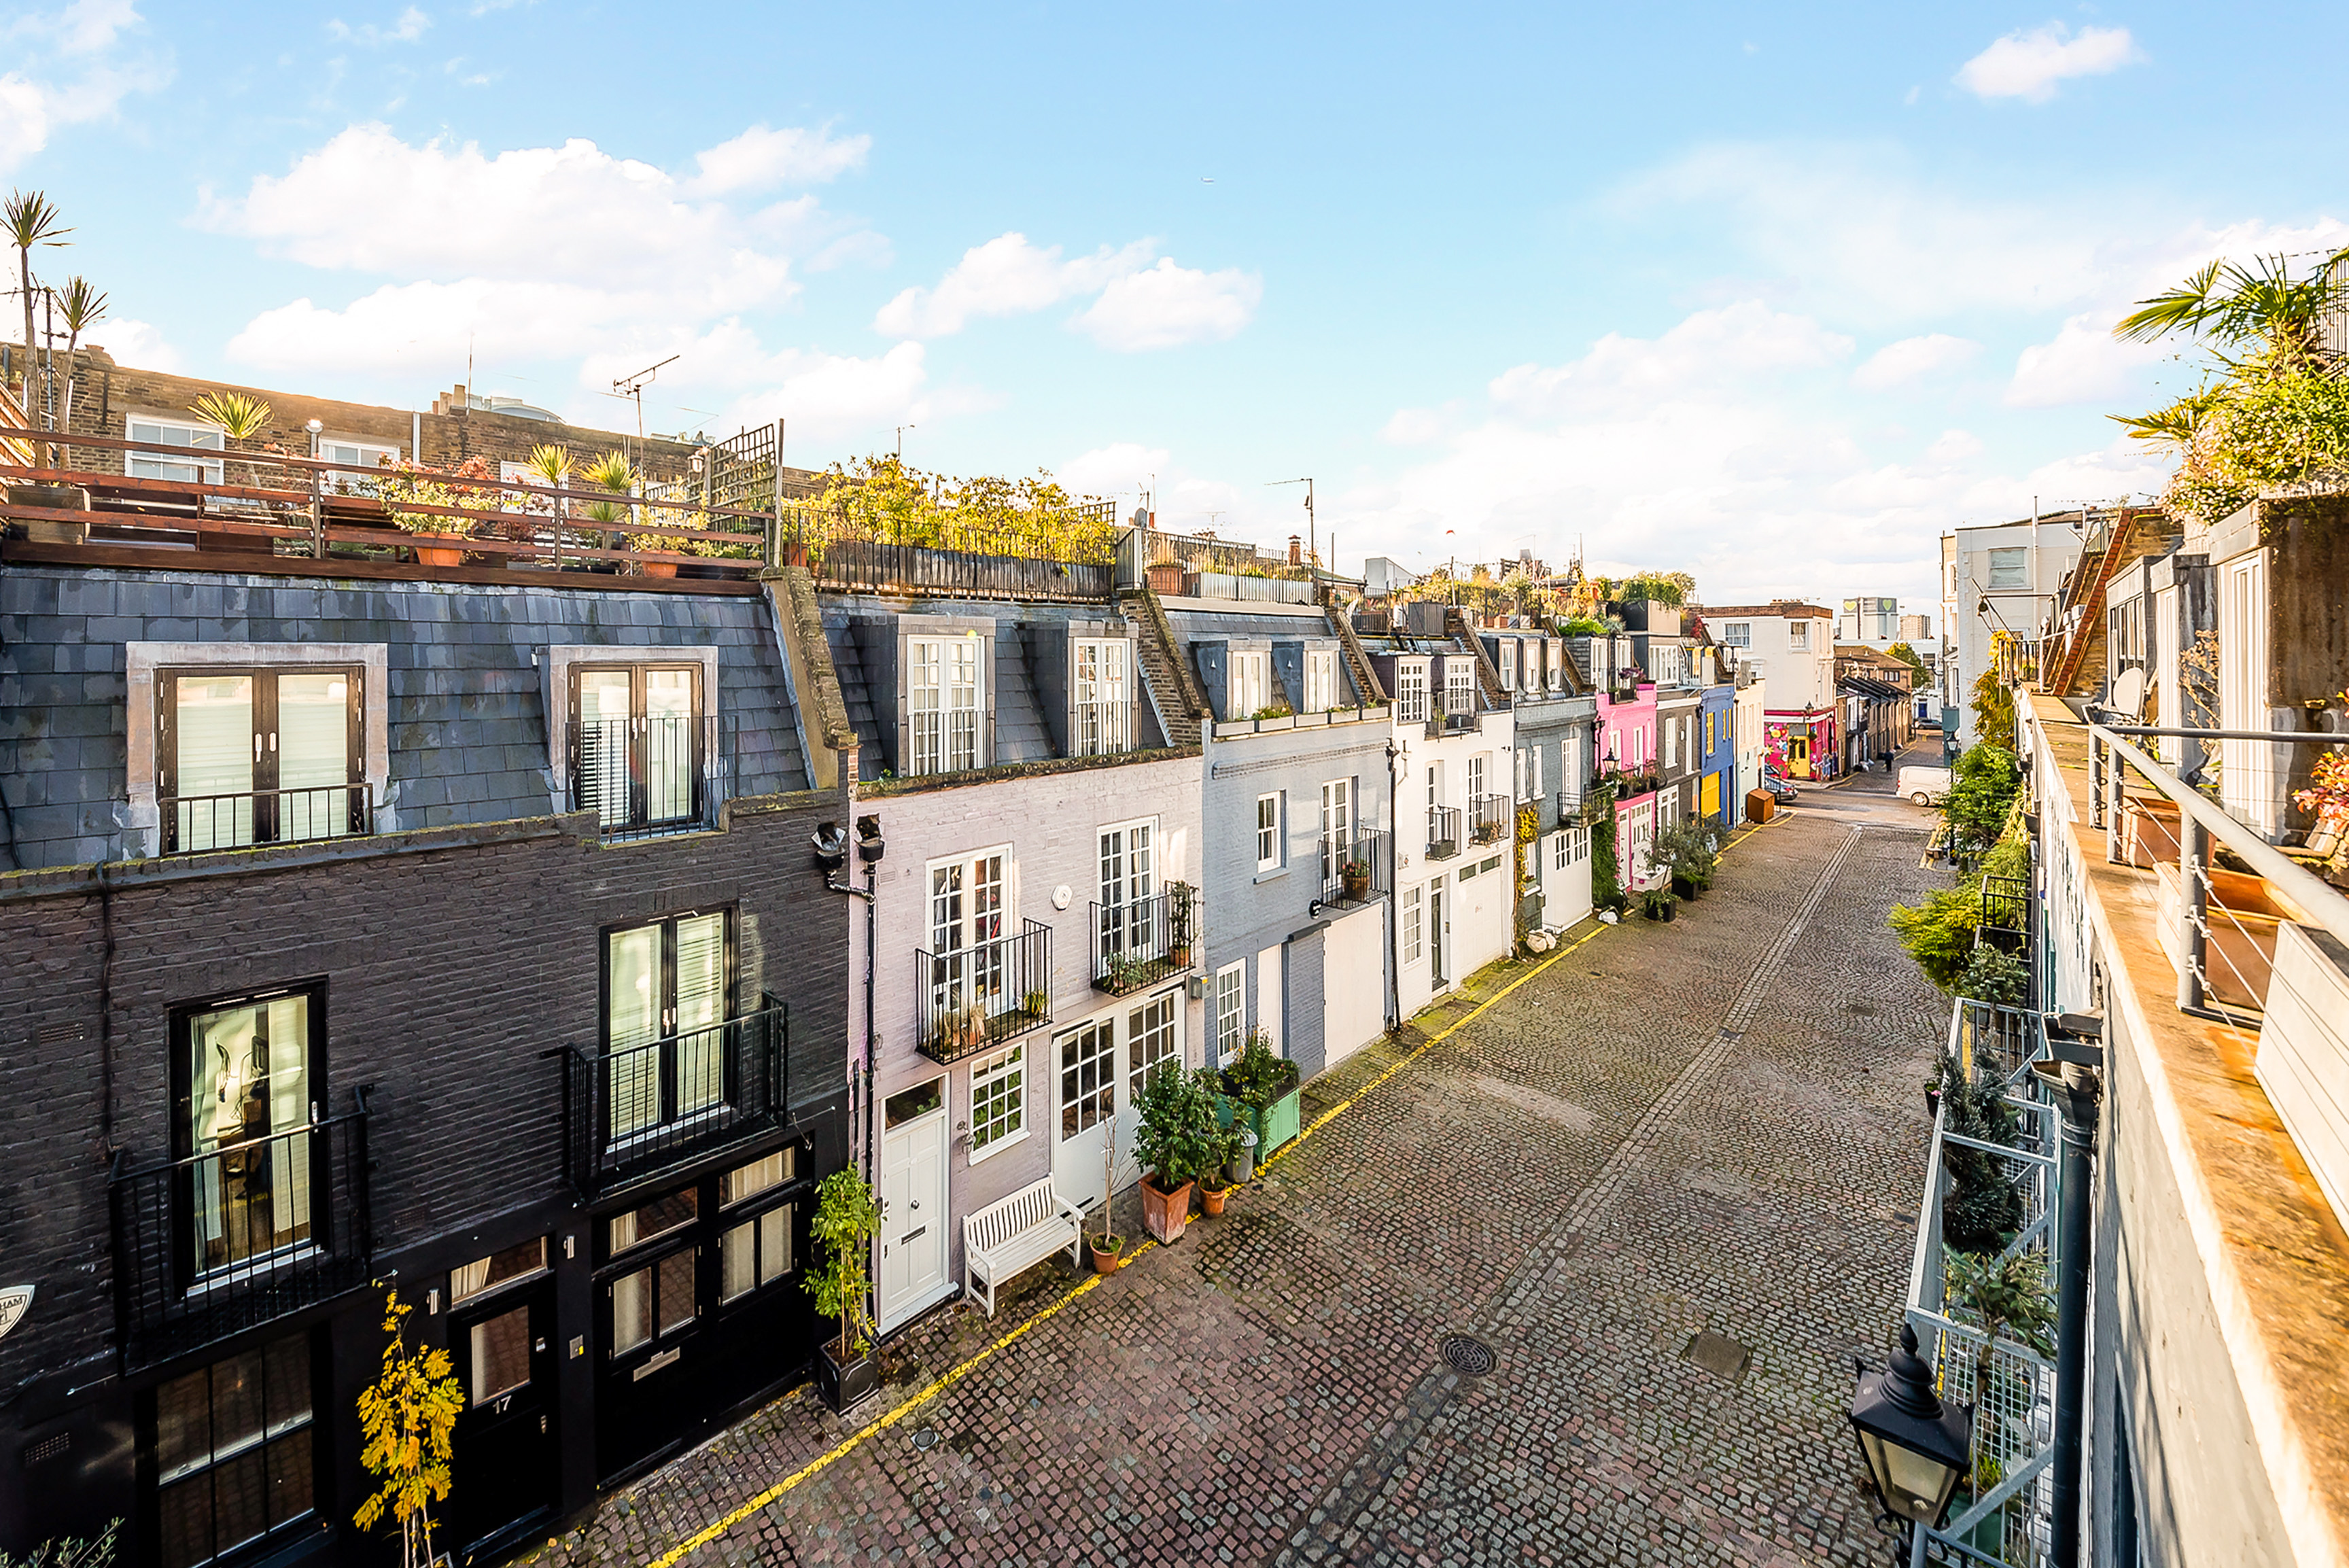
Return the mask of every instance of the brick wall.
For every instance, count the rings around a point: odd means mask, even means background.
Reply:
[[[598,1040],[600,931],[687,908],[736,908],[740,1005],[769,989],[791,1004],[793,1074],[845,1075],[848,901],[816,892],[804,845],[817,820],[846,819],[843,798],[804,794],[735,813],[730,831],[611,848],[583,841],[553,821],[536,837],[188,881],[147,880],[97,895],[74,873],[0,878],[0,929],[13,955],[0,1031],[0,1177],[16,1200],[0,1208],[0,1247],[8,1283],[37,1285],[31,1313],[0,1345],[0,1387],[56,1373],[108,1347],[114,1326],[103,1122],[101,1029],[111,1032],[115,1140],[143,1164],[171,1148],[170,1014],[186,1001],[318,976],[327,980],[325,1105],[347,1110],[354,1086],[374,1085],[375,1215],[379,1254],[564,1193],[559,1066],[540,1052]]]

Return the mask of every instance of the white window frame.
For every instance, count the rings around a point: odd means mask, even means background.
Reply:
[[[1811,646],[1810,631],[1810,622],[1804,620],[1791,620],[1787,624],[1789,651],[1809,651]]]
[[[1322,713],[1337,707],[1336,651],[1307,649],[1304,655],[1303,678],[1306,713]]]
[[[972,769],[986,765],[985,718],[988,700],[983,637],[966,633],[938,635],[915,635],[905,638],[907,722],[906,776],[918,777]],[[934,657],[935,680],[924,679],[926,662]],[[926,696],[935,696],[936,702],[923,706]]]
[[[1285,861],[1285,790],[1258,795],[1255,829],[1257,874],[1265,874],[1279,870]],[[1268,821],[1268,806],[1270,810]]]
[[[317,457],[324,461],[350,461],[367,468],[380,468],[384,457],[398,462],[403,453],[397,443],[326,433],[317,438]],[[344,495],[361,493],[361,487],[369,482],[364,476],[345,472],[320,470],[319,477],[321,490]],[[349,448],[356,455],[347,459],[330,455],[329,447]],[[501,496],[497,504],[506,505],[512,499]],[[502,478],[512,478],[502,472]]]
[[[143,444],[125,452],[125,476],[176,482],[224,483],[225,433],[218,425],[181,415],[124,414],[124,439]],[[195,469],[194,474],[142,472],[140,465],[167,465]],[[141,424],[150,428],[154,434],[142,438],[137,430]],[[222,455],[190,456],[208,452]]]
[[[931,987],[934,1013],[979,1004],[992,1016],[1002,1010],[1006,982],[1003,943],[1017,934],[1017,863],[1009,842],[926,861],[923,871],[921,934],[933,963],[920,982]],[[942,928],[939,912],[941,899],[950,896],[960,901],[950,934]],[[963,873],[963,885],[950,895],[937,890],[938,872],[950,870]],[[999,875],[991,882],[974,871],[999,859]],[[977,896],[984,888],[994,890],[991,903]],[[947,976],[941,981],[935,967],[946,964]],[[945,944],[945,934],[954,936],[954,946]]]
[[[1228,654],[1226,700],[1227,716],[1234,721],[1245,721],[1272,705],[1268,651],[1235,649]]]
[[[1162,1064],[1170,1064],[1179,1069],[1184,1062],[1184,1029],[1186,1008],[1179,989],[1167,989],[1148,996],[1134,998],[1128,1008],[1122,1033],[1127,1072],[1128,1106],[1137,1103],[1149,1073]],[[1151,1009],[1164,1006],[1168,1015],[1168,1048],[1155,1058],[1147,1062],[1137,1061],[1145,1031],[1137,1032],[1135,1026]]]
[[[1402,903],[1402,963],[1406,965],[1418,964],[1423,957],[1423,888],[1420,884],[1404,889]]]
[[[968,1163],[974,1166],[1024,1140],[1030,1135],[1025,1113],[1028,1088],[1025,1079],[1024,1039],[1002,1052],[974,1064],[969,1071],[968,1089],[971,1145]],[[1012,1083],[1007,1097],[1009,1126],[983,1143],[980,1135],[985,1125],[1006,1119],[993,1116],[983,1121],[980,1109],[980,1091],[1008,1078]]]
[[[1505,692],[1515,692],[1517,687],[1518,642],[1514,638],[1498,639],[1499,656],[1496,662],[1500,687]]]
[[[1319,792],[1319,850],[1320,873],[1325,883],[1338,875],[1355,840],[1356,828],[1354,780],[1349,778],[1324,781]]]
[[[1430,686],[1429,661],[1424,658],[1397,660],[1396,668],[1397,721],[1407,724],[1423,724],[1429,717],[1428,704]]]
[[[1073,642],[1071,657],[1072,703],[1069,752],[1072,756],[1112,755],[1132,749],[1133,724],[1133,645],[1124,638],[1081,638]]]
[[[1218,1066],[1227,1066],[1237,1059],[1246,1038],[1245,996],[1245,960],[1229,963],[1216,972],[1213,990],[1215,1043]]]
[[[1466,655],[1446,655],[1444,663],[1444,711],[1448,717],[1475,712],[1475,685],[1473,672]]]
[[[2029,546],[1998,546],[1988,549],[1986,556],[1984,588],[1991,592],[2027,591],[2030,586]]]

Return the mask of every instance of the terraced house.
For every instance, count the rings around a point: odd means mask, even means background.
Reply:
[[[192,426],[150,473],[139,467],[171,432],[76,438],[85,468],[10,490],[16,532],[0,549],[0,828],[10,1076],[0,1167],[20,1201],[0,1218],[0,1253],[31,1301],[1,1345],[0,1549],[125,1522],[124,1559],[180,1568],[233,1558],[355,1560],[362,1474],[356,1398],[376,1374],[387,1285],[411,1309],[410,1341],[448,1349],[466,1393],[444,1542],[468,1562],[526,1539],[802,1375],[821,1330],[800,1287],[812,1182],[850,1161],[849,907],[822,890],[810,835],[847,820],[858,738],[811,702],[806,574],[762,572],[774,511],[726,505],[777,488],[772,446],[733,462],[698,532],[728,548],[697,578],[650,573],[675,551],[632,549],[574,511],[591,497],[489,484],[422,515],[421,535],[325,480],[368,469],[240,453],[226,485]]]

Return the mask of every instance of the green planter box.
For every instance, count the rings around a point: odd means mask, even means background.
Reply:
[[[1259,1165],[1276,1150],[1297,1137],[1300,1129],[1301,1084],[1260,1111],[1242,1106],[1238,1101],[1220,1094],[1216,1097],[1219,1125],[1229,1129],[1237,1116],[1257,1134],[1258,1143],[1255,1159]]]

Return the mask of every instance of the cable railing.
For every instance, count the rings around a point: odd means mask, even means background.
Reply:
[[[1948,1082],[1940,1089],[1905,1312],[1945,1400],[1971,1407],[1971,1464],[1942,1524],[1921,1528],[1925,1561],[1984,1564],[1991,1568],[2036,1568],[2046,1561],[2053,1535],[2055,1373],[2053,1360],[1984,1321],[1963,1291],[1963,1273],[2026,1257],[2038,1261],[2051,1284],[2055,1274],[2054,1218],[2058,1204],[2058,1127],[2030,1064],[2046,1055],[2044,1022],[2038,1013],[1961,997],[1953,1005],[1944,1058],[2013,1117],[2013,1145],[1962,1134],[1953,1129],[1953,1088]]]
[[[118,1314],[132,1364],[159,1362],[320,1303],[367,1281],[372,1256],[367,1090],[355,1090],[353,1111],[134,1169],[126,1150],[118,1153],[109,1184]]]
[[[771,995],[762,995],[760,1009],[733,1019],[648,1041],[592,1052],[574,1046],[549,1053],[563,1061],[566,1145],[572,1182],[581,1196],[593,1197],[649,1178],[789,1121],[789,1009]]]
[[[187,854],[268,844],[292,843],[367,834],[373,830],[372,789],[367,783],[356,783],[285,789],[184,795],[161,795],[158,799],[162,855]]]
[[[934,952],[916,949],[916,1048],[935,1061],[950,1064],[1052,1021],[1051,928],[1029,919],[1016,934],[979,940],[963,946]]]

